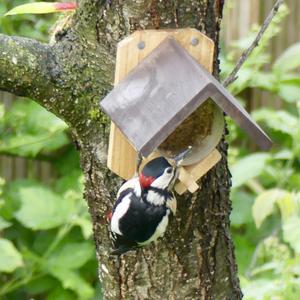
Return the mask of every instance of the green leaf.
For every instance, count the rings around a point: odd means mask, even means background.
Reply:
[[[60,148],[69,143],[68,138],[61,132],[57,134],[42,133],[44,134],[26,134],[26,133],[8,136],[4,138],[2,143],[0,143],[0,152],[14,154],[19,156],[30,157],[35,157],[39,153],[43,151],[49,152]]]
[[[273,189],[262,193],[256,198],[253,205],[252,210],[253,217],[257,228],[259,228],[263,222],[268,216],[272,214],[274,207],[275,203],[281,199],[286,197],[288,193],[286,191],[278,189]]]
[[[299,67],[300,65],[300,54],[299,56],[300,50],[300,43],[296,43],[287,49],[276,61],[273,66],[274,70],[280,73],[286,73],[286,72]]]
[[[265,122],[269,128],[280,131],[289,135],[293,134],[293,133],[297,127],[298,121],[297,117],[286,111],[281,110],[275,111],[271,109],[261,108],[263,109],[256,110],[252,115],[254,119],[258,122]]]
[[[29,293],[31,296],[40,294],[48,292],[48,293],[52,290],[58,285],[56,279],[49,275],[45,275],[47,276],[39,277],[31,281],[28,283],[27,283],[25,288],[27,293]]]
[[[73,211],[73,206],[70,205],[70,203],[44,186],[37,184],[33,184],[31,185],[24,185],[26,186],[18,185],[16,187],[16,194],[21,204],[20,209],[14,214],[17,220],[24,226],[31,229],[36,230],[43,230],[47,229],[54,228],[65,223],[68,219],[70,215]]]
[[[243,191],[238,190],[240,189],[236,189],[232,191],[231,196],[233,209],[230,216],[231,224],[234,226],[238,227],[242,225],[247,223],[252,222],[251,208],[253,204],[254,200],[252,195]]]
[[[48,2],[36,2],[34,3],[29,3],[21,5],[18,6],[9,11],[4,15],[6,16],[10,15],[25,14],[43,14],[52,13],[69,10],[74,10],[77,6],[73,3],[60,3],[56,2],[52,3]]]
[[[61,177],[56,181],[55,186],[55,190],[59,193],[64,193],[69,190],[71,190],[75,191],[80,195],[79,197],[83,199],[83,188],[84,190],[83,183],[83,179],[82,172],[81,170],[73,169],[69,170],[63,174],[65,175]]]
[[[0,152],[5,153],[9,153],[21,156],[27,156],[32,157],[41,152],[46,153],[59,149],[69,143],[69,140],[65,132],[67,125],[53,114],[48,112],[39,105],[31,101],[23,99],[15,102],[11,108],[5,113],[3,126],[4,128],[0,132]]]
[[[278,93],[281,98],[282,96],[283,100],[284,100],[288,102],[296,102],[300,100],[300,85],[296,84],[288,83],[279,83],[278,89],[279,89]]]
[[[247,235],[246,236],[242,235],[235,234],[233,237],[235,246],[236,253],[235,253],[237,261],[239,268],[239,272],[244,273],[248,268],[251,261],[252,256],[255,250],[255,245]]]
[[[73,292],[69,290],[66,290],[61,287],[57,287],[49,293],[46,299],[47,300],[74,300],[75,298],[75,296]]]
[[[0,213],[2,217],[9,221],[13,219],[14,218],[14,214],[20,207],[20,203],[18,193],[18,188],[22,186],[31,186],[32,182],[29,180],[15,180],[8,184],[4,190],[3,195],[3,197],[5,200],[2,207],[1,208]]]
[[[300,78],[299,74],[287,74],[283,75],[280,79],[280,83],[296,85],[300,86]]]
[[[93,297],[94,291],[90,284],[83,279],[78,273],[72,270],[67,269],[62,266],[61,267],[53,269],[50,271],[53,276],[60,280],[62,284],[65,289],[70,289],[77,293],[80,298],[80,299],[84,300],[85,299],[89,299]]]
[[[270,292],[274,293],[276,291],[280,290],[280,288],[278,284],[273,280],[264,278],[262,279],[253,280],[243,287],[244,300],[261,300],[272,299],[268,297],[267,296]]]
[[[293,155],[293,152],[289,149],[285,149],[281,147],[283,149],[274,154],[273,158],[277,160],[288,160],[292,159]]]
[[[12,243],[8,240],[1,238],[0,239],[0,272],[5,272],[10,273],[12,272],[19,267],[23,266],[23,262],[21,254],[18,251]]]
[[[251,78],[250,87],[254,88],[258,88],[269,91],[274,92],[276,91],[277,83],[274,74],[270,73],[256,72],[255,76],[252,76]]]
[[[12,224],[9,222],[8,222],[0,216],[0,230],[10,227]]]
[[[257,275],[261,273],[269,272],[270,271],[274,271],[280,269],[282,265],[280,262],[276,261],[272,261],[261,265],[255,268],[251,271],[251,276],[253,276]]]
[[[92,223],[88,216],[87,217],[83,217],[83,216],[81,217],[77,217],[74,221],[74,225],[76,225],[80,227],[82,232],[83,236],[86,240],[91,237],[92,233]]]
[[[283,196],[278,198],[276,202],[279,208],[283,222],[292,216],[292,214],[296,212],[296,202],[295,204],[293,194],[286,191],[285,196],[283,193]]]
[[[238,94],[246,88],[248,87],[252,77],[253,77],[253,70],[247,69],[248,68],[243,68],[239,71],[237,79],[229,86],[231,87],[229,87],[232,94],[236,95]]]
[[[300,252],[300,218],[297,216],[293,216],[293,217],[286,219],[282,227],[284,240],[288,243],[289,243],[295,252],[299,254]]]
[[[264,168],[268,159],[270,158],[270,155],[266,153],[256,153],[247,156],[243,158],[236,163],[231,167],[232,179],[232,188],[236,188],[246,183],[247,181],[260,175]]]
[[[63,245],[50,256],[46,263],[46,268],[50,269],[54,269],[58,268],[62,266],[68,269],[77,269],[81,267],[94,256],[94,247],[90,241],[86,241],[81,243],[72,243]]]

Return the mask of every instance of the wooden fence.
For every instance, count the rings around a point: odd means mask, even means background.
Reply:
[[[0,177],[4,178],[5,180],[10,181],[15,179],[28,178],[35,178],[42,181],[46,183],[50,182],[55,176],[54,170],[49,162],[44,161],[40,161],[5,155],[0,155]],[[0,103],[4,104],[5,109],[9,109],[13,102],[16,96],[4,92],[0,92]]]
[[[221,37],[226,48],[233,41],[245,36],[249,30],[252,24],[262,22],[276,0],[226,0],[226,5]],[[45,182],[49,182],[55,178],[55,174],[48,162],[20,158],[7,156],[0,156],[0,177],[4,177],[8,181],[20,178],[36,178]],[[300,0],[285,0],[288,6],[290,11],[289,15],[282,24],[282,32],[273,41],[271,51],[272,55],[276,58],[285,49],[293,43],[300,41]],[[253,91],[249,97],[253,107],[266,106],[271,106],[280,107],[281,104],[279,99],[263,92]],[[0,93],[0,103],[3,103],[8,110],[14,100],[13,96],[7,93]]]

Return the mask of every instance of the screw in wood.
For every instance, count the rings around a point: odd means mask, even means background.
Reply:
[[[138,49],[142,50],[143,49],[145,48],[145,42],[144,41],[140,41],[137,45]]]
[[[199,43],[199,39],[194,37],[193,39],[192,37],[191,43],[193,46],[197,46]]]

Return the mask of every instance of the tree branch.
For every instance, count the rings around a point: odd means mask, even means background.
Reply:
[[[0,34],[0,89],[21,96],[31,97],[32,98],[41,100],[52,97],[54,92],[54,84],[53,79],[55,75],[54,73],[57,67],[55,63],[54,57],[49,46],[40,43],[34,40],[20,37],[13,37]]]
[[[251,54],[253,50],[257,47],[263,35],[278,11],[280,6],[284,3],[284,0],[277,0],[273,7],[271,11],[265,20],[262,26],[255,39],[250,46],[250,47],[245,50],[242,54],[237,63],[235,67],[228,77],[223,81],[223,86],[226,87],[236,80],[238,71],[240,70],[244,63]]]

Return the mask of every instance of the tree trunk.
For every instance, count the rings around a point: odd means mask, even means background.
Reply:
[[[176,218],[172,220],[165,237],[158,242],[135,252],[131,252],[119,258],[112,258],[108,255],[111,245],[106,217],[107,212],[111,210],[121,180],[112,174],[106,167],[106,157],[109,128],[109,121],[99,110],[99,101],[112,87],[116,46],[118,41],[137,29],[190,27],[198,29],[215,41],[216,45],[214,73],[218,77],[218,42],[220,22],[222,16],[223,0],[174,1],[118,0],[81,0],[77,11],[58,25],[53,34],[52,42],[47,46],[34,41],[22,38],[14,38],[0,35],[0,88],[24,96],[32,97],[49,110],[53,112],[68,123],[81,155],[81,163],[85,176],[85,194],[93,222],[94,236],[99,264],[99,273],[105,299],[242,299],[229,227],[229,216],[231,208],[229,197],[230,183],[230,175],[227,165],[227,145],[223,139],[218,147],[223,159],[200,182],[201,189],[192,195],[188,193],[178,198],[178,212]]]

